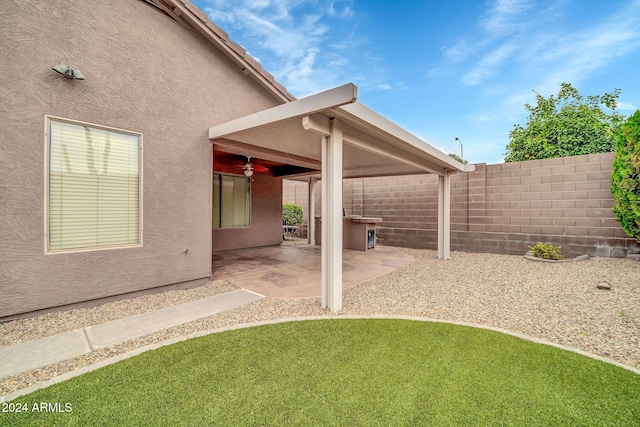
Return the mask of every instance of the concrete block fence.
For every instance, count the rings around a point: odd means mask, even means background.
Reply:
[[[614,153],[598,154],[490,165],[477,164],[475,172],[455,174],[451,182],[451,249],[460,251],[514,254],[522,254],[532,245],[543,241],[561,246],[566,257],[586,254],[593,256],[620,257],[640,252],[640,243],[624,234],[612,211],[613,197],[608,187]],[[378,230],[378,241],[383,244],[404,247],[437,249],[437,177],[432,175],[384,177],[345,180],[343,186],[346,215],[354,214],[383,218]],[[305,223],[300,229],[301,235],[306,236],[308,216],[307,195],[308,188],[306,183],[285,180],[283,186],[283,202],[301,205],[305,213]],[[321,197],[319,189],[316,193],[316,216],[320,216]]]

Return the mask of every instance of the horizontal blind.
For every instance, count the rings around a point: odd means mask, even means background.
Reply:
[[[233,196],[234,194],[233,189],[234,183],[230,176],[221,176],[221,227],[233,227],[234,209]]]
[[[241,177],[230,177],[234,181],[233,192],[233,226],[249,226],[249,179]]]
[[[220,196],[220,175],[214,173],[213,178],[213,209],[212,228],[220,228],[221,213]]]
[[[213,203],[213,227],[218,228],[241,227],[250,225],[250,179],[243,177],[214,174]]]
[[[140,243],[139,218],[139,137],[135,135],[101,129],[83,125],[50,120],[49,208],[49,250],[57,250],[125,245]]]

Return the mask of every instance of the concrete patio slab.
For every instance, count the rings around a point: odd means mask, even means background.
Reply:
[[[237,286],[269,297],[286,298],[303,298],[321,296],[321,273],[320,246],[310,245],[301,245],[297,246],[274,246],[233,250],[213,253],[213,280],[227,280]],[[414,258],[409,254],[377,246],[374,250],[365,251],[343,250],[343,289],[347,289],[365,281],[384,275],[413,262]]]

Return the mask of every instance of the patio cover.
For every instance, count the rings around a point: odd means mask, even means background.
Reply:
[[[284,162],[292,165],[321,170],[323,202],[322,211],[322,306],[338,312],[342,305],[342,178],[428,174],[439,175],[438,242],[438,257],[444,259],[449,259],[450,243],[450,175],[457,172],[474,170],[472,165],[464,165],[356,101],[358,88],[351,83],[327,91],[296,100],[209,128],[209,138],[215,144],[230,152]],[[309,177],[311,199],[317,177]]]

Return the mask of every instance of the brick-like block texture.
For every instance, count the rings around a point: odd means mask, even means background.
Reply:
[[[625,235],[612,213],[613,197],[609,189],[613,153],[599,154],[491,165],[477,164],[475,172],[455,174],[451,180],[451,235],[452,249],[465,251],[521,254],[538,241],[561,245],[566,256],[586,254],[593,256],[624,256],[628,253],[640,253],[640,243]],[[437,226],[438,180],[435,175],[408,176],[344,180],[344,207],[347,215],[355,214],[383,218],[378,230],[378,239],[381,243],[396,246],[435,249],[437,244]],[[284,200],[299,200],[298,190],[286,189]],[[318,189],[316,215],[320,215],[320,198]],[[296,204],[306,205],[306,192],[302,201]]]

